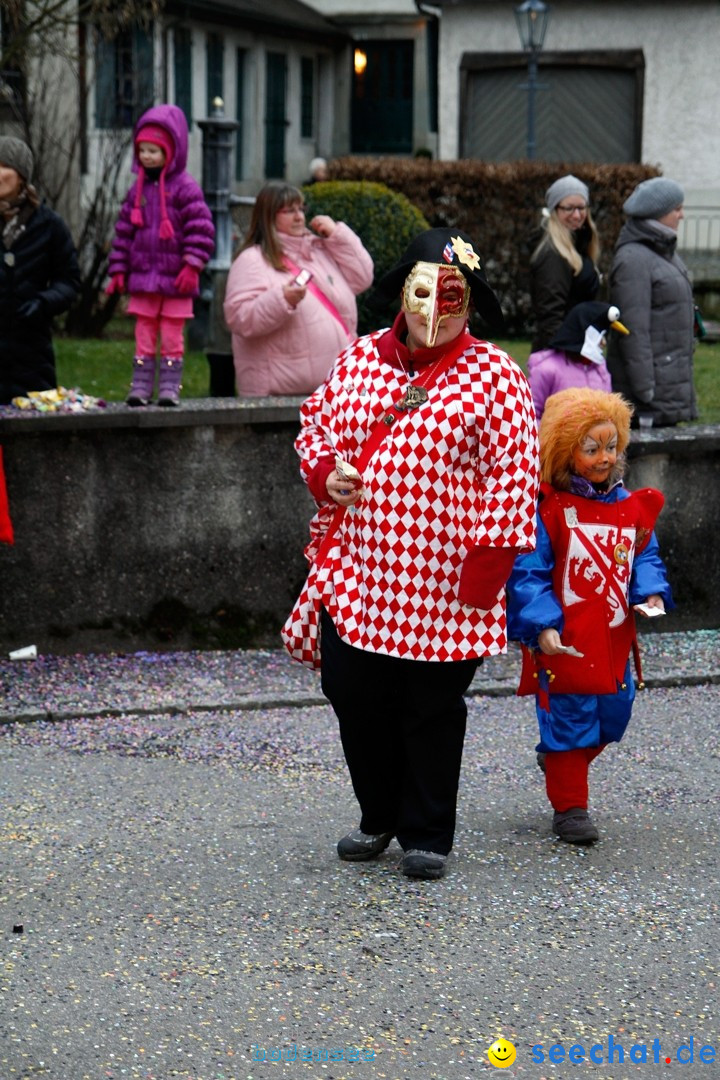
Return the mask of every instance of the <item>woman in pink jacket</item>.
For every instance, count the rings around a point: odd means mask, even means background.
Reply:
[[[307,395],[316,389],[325,379],[338,354],[356,337],[357,319],[356,297],[373,283],[373,261],[357,236],[348,226],[325,215],[317,215],[306,227],[302,193],[296,188],[279,180],[265,184],[257,196],[246,241],[229,272],[224,303],[224,317],[231,332],[238,395]]]

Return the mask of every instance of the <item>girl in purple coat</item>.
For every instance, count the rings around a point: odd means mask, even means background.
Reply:
[[[134,150],[133,171],[138,174],[121,207],[109,260],[110,283],[106,292],[129,292],[128,312],[136,317],[133,374],[127,405],[147,406],[153,395],[156,371],[158,365],[158,406],[177,406],[179,402],[184,349],[184,324],[193,314],[193,298],[198,295],[199,275],[214,250],[214,224],[199,185],[187,171],[188,129],[183,111],[175,105],[163,104],[147,110],[136,124],[133,142]],[[159,366],[156,356],[158,341],[160,346]]]
[[[608,330],[611,328],[622,334],[629,334],[629,330],[619,321],[620,313],[618,308],[601,301],[585,301],[573,307],[546,348],[532,352],[529,357],[527,371],[537,418],[541,420],[547,399],[554,394],[572,387],[610,392],[612,388],[610,374],[606,365],[604,351]]]

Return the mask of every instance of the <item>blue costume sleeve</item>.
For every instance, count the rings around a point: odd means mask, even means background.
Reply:
[[[666,610],[672,610],[675,606],[672,598],[672,594],[665,567],[659,553],[659,545],[654,531],[650,540],[642,552],[635,556],[630,582],[629,597],[630,605],[644,602],[649,595],[656,594],[662,596]]]
[[[536,546],[535,551],[522,554],[516,559],[513,570],[507,585],[507,622],[509,639],[519,641],[532,648],[537,648],[537,639],[540,632],[547,627],[552,627],[562,633],[564,623],[561,605],[552,589],[552,575],[554,567],[554,557],[548,533],[538,512],[537,521]]]

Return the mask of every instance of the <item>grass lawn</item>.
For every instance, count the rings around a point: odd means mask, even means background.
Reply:
[[[694,355],[694,363],[695,385],[698,403],[699,423],[720,423],[720,342],[707,343],[699,342],[696,347]],[[530,350],[530,341],[525,339],[517,339],[513,341],[498,341],[497,344],[506,351],[525,369]]]
[[[79,388],[85,393],[114,402],[124,401],[128,393],[132,376],[133,339],[76,339],[54,336],[58,384],[67,388]],[[209,396],[209,366],[205,353],[191,352],[186,354],[182,381],[183,385],[182,396],[195,398]]]
[[[112,401],[123,401],[127,394],[131,379],[133,351],[132,322],[129,318],[114,321],[110,334],[105,339],[72,339],[58,335],[54,338],[57,360],[58,383],[67,388],[79,387],[83,392]],[[720,423],[720,343],[701,343],[697,345],[695,353],[695,379],[701,423]],[[204,352],[188,352],[183,373],[183,397],[194,398],[209,396],[209,365]],[[498,340],[497,344],[506,351],[524,368],[530,351],[529,339]]]

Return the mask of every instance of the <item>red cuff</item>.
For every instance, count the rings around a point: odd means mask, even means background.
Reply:
[[[487,547],[475,547],[467,555],[462,565],[458,597],[460,603],[483,610],[490,610],[495,604],[511,573],[515,559],[518,553],[517,549]]]
[[[320,460],[310,475],[307,480],[309,491],[317,503],[327,503],[333,501],[328,494],[326,486],[327,477],[335,468],[335,458],[332,456]]]

